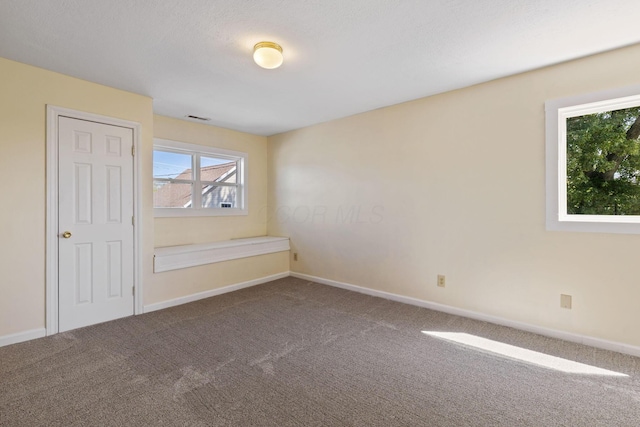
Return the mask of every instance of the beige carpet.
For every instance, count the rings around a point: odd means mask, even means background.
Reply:
[[[0,426],[582,426],[640,426],[640,359],[635,358],[316,284],[290,278],[146,315],[123,319],[0,349]],[[421,331],[463,332],[629,375],[618,377],[564,373],[425,335]]]

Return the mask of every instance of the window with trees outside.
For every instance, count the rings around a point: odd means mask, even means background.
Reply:
[[[631,233],[640,233],[640,87],[617,90],[551,101],[546,102],[547,134],[547,228],[556,230]]]
[[[246,172],[248,155],[245,153],[174,141],[159,139],[154,139],[153,162],[153,199],[155,216],[198,216],[247,215],[247,181]]]

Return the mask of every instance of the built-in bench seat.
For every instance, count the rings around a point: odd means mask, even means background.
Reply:
[[[154,272],[156,273],[214,263],[236,259],[285,251],[290,251],[289,238],[283,237],[262,236],[209,243],[155,248],[154,255]]]

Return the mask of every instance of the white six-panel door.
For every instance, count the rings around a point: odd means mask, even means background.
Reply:
[[[60,332],[130,315],[134,313],[134,300],[133,296],[134,276],[133,187],[133,129],[59,116],[58,131],[59,156],[58,183],[58,312]]]

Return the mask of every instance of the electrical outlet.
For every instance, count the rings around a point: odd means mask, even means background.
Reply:
[[[560,303],[561,308],[571,309],[572,307],[572,296],[570,295],[561,294],[561,298]]]
[[[298,261],[298,253],[293,253],[293,259],[294,261]]]
[[[438,275],[437,278],[437,286],[440,287],[445,287],[445,275]]]

